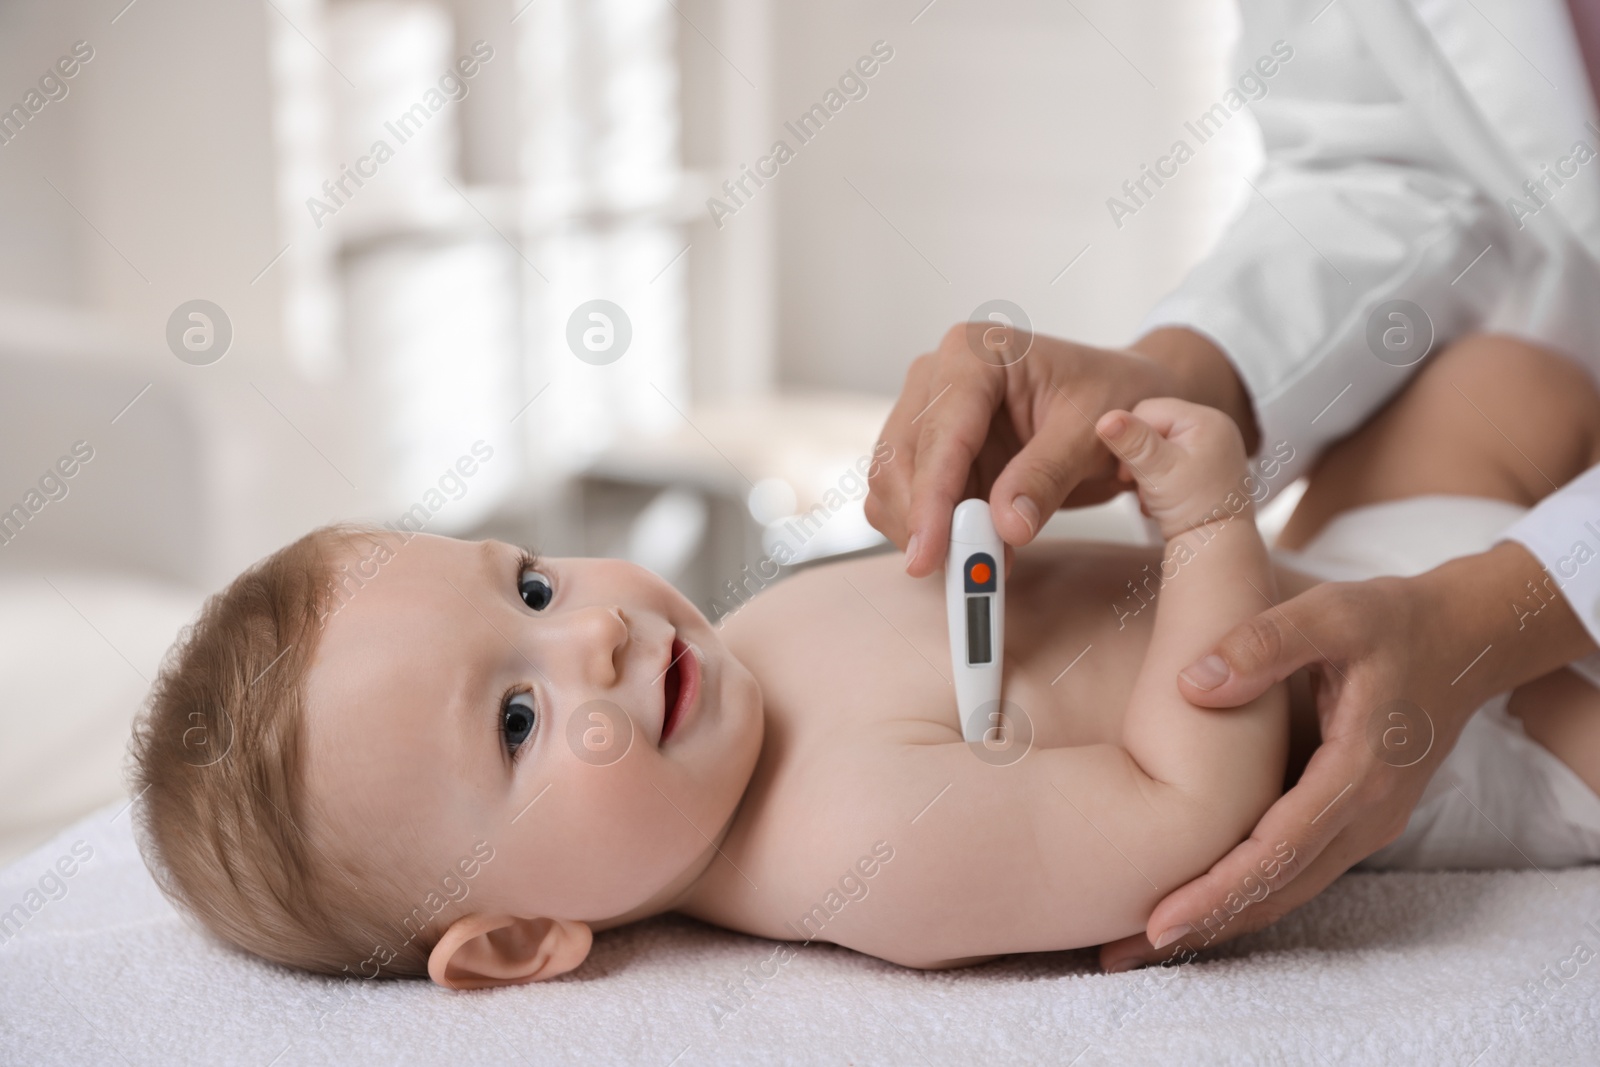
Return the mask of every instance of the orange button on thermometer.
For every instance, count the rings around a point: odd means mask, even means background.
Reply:
[[[953,517],[946,571],[947,616],[954,684],[963,737],[968,741],[982,741],[991,724],[982,710],[986,704],[996,704],[1001,696],[1004,608],[1004,590],[1000,565],[1004,547],[993,526],[988,502],[973,498],[958,504]]]

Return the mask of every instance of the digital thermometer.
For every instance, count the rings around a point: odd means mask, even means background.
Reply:
[[[987,703],[998,709],[1001,692],[1005,603],[1002,567],[1003,545],[993,525],[988,501],[969,498],[955,507],[946,570],[947,617],[954,685],[964,740],[982,742],[994,723],[977,713]]]

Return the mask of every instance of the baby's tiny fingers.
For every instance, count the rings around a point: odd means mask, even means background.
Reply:
[[[1167,451],[1175,448],[1148,423],[1137,416],[1125,411],[1113,410],[1102,416],[1096,424],[1096,430],[1125,467],[1131,470],[1136,480],[1143,481],[1153,477],[1153,471],[1165,465]]]
[[[1202,415],[1210,409],[1174,397],[1152,397],[1140,401],[1132,410],[1133,415],[1149,424],[1163,437],[1171,438],[1184,423],[1192,421],[1198,415]]]

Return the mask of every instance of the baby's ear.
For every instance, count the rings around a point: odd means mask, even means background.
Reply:
[[[473,914],[458,919],[450,925],[429,955],[428,975],[440,986],[460,990],[526,983],[552,978],[576,968],[587,956],[592,943],[592,931],[586,923],[556,919]]]

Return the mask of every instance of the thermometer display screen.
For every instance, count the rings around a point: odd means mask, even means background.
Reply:
[[[987,664],[992,662],[991,596],[967,596],[966,603],[967,660],[969,665]]]

